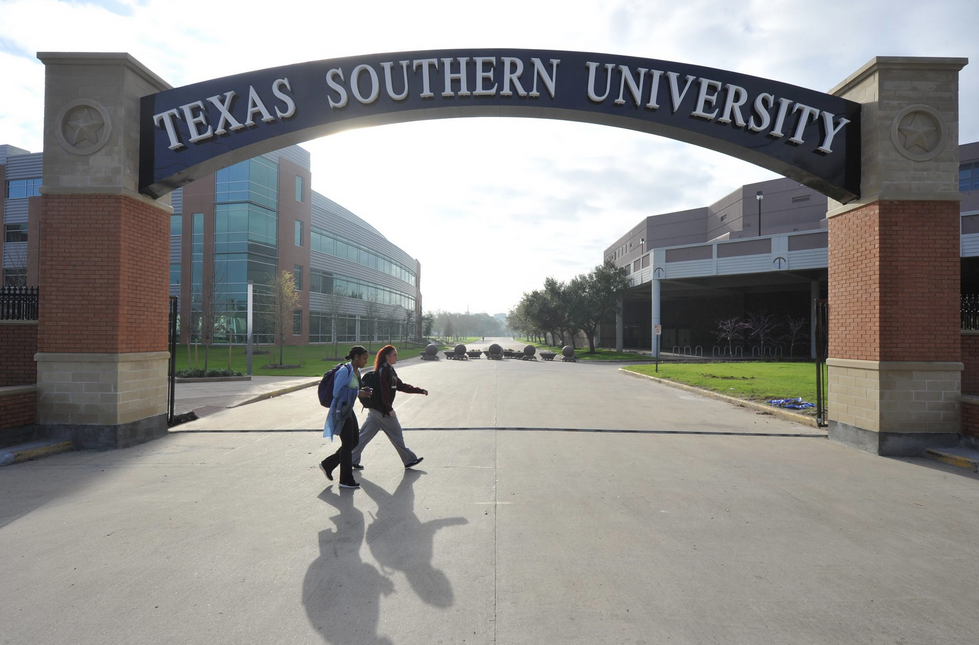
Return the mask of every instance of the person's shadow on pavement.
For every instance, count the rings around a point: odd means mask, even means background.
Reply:
[[[378,506],[377,515],[366,532],[367,542],[373,556],[386,574],[390,570],[403,571],[413,591],[427,604],[442,608],[451,606],[453,602],[453,590],[448,578],[443,572],[432,565],[435,533],[442,528],[455,525],[468,524],[468,519],[460,517],[437,519],[422,523],[413,510],[415,497],[413,483],[425,472],[408,468],[393,495],[362,477],[360,486]]]
[[[361,560],[360,551],[365,535],[364,513],[355,506],[355,491],[343,490],[336,494],[330,486],[318,497],[336,508],[340,512],[331,518],[335,524],[335,531],[328,529],[319,532],[320,555],[309,567],[303,583],[303,604],[311,624],[326,641],[338,644],[393,645],[391,640],[377,634],[381,596],[395,592],[393,583],[369,564]]]

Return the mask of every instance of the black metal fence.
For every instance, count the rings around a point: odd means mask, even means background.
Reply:
[[[817,399],[816,403],[817,411],[817,427],[824,427],[828,426],[828,394],[826,381],[828,377],[826,366],[828,355],[828,300],[817,299],[815,303],[816,317],[816,379]]]
[[[979,330],[979,294],[961,294],[960,298],[961,326],[961,330]]]
[[[174,425],[175,419],[175,393],[176,347],[179,336],[177,330],[179,314],[178,298],[175,296],[169,296],[168,340],[168,348],[170,356],[168,367],[168,381],[167,385],[168,405],[168,426]]]
[[[33,321],[38,320],[39,287],[15,286],[2,286],[0,290],[0,320],[14,320]]]

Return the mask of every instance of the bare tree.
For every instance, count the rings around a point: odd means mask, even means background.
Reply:
[[[254,334],[259,338],[259,344],[261,344],[261,338],[271,339],[267,346],[271,349],[275,342],[276,321],[274,284],[276,280],[275,272],[268,272],[265,277],[264,281],[255,285],[254,292],[254,309],[253,313],[255,328]],[[269,350],[267,364],[272,365],[272,354]]]
[[[343,288],[334,287],[333,292],[325,294],[325,309],[326,317],[330,320],[332,328],[331,334],[334,345],[334,356],[337,355],[338,325],[339,318],[344,311],[346,294]]]
[[[414,319],[414,313],[406,308],[405,307],[403,315],[404,333],[404,338],[406,344],[411,337],[412,330]]]
[[[765,312],[752,312],[747,314],[748,318],[746,322],[746,327],[749,337],[758,339],[760,348],[760,355],[764,357],[764,352],[766,341],[770,339],[775,333],[779,329],[780,325],[775,315]]]
[[[389,331],[390,341],[396,341],[398,338],[398,325],[403,316],[404,307],[400,305],[395,305],[388,311],[387,320],[389,327]]]
[[[795,318],[788,314],[785,319],[785,326],[787,333],[782,337],[790,344],[790,357],[794,357],[794,346],[798,344],[809,340],[809,332],[805,330],[809,329],[809,320],[805,317]]]
[[[223,278],[224,270],[218,277],[216,267],[214,271],[204,271],[202,276],[201,289],[199,296],[201,341],[205,348],[204,371],[208,371],[209,350],[213,343],[214,335],[226,331],[229,314],[229,305],[226,292],[227,284]]]
[[[293,327],[294,313],[299,302],[299,296],[296,290],[294,275],[291,271],[283,270],[279,275],[270,275],[271,279],[267,286],[271,292],[273,300],[273,314],[275,322],[275,337],[279,345],[279,365],[283,365],[284,343],[287,335]]]
[[[376,338],[378,324],[380,316],[380,302],[378,296],[374,293],[370,293],[366,299],[365,304],[365,312],[364,317],[367,324],[368,346],[368,351],[372,350],[372,341]]]
[[[731,318],[723,319],[717,322],[717,330],[715,333],[719,341],[727,341],[729,355],[733,356],[733,342],[743,340],[745,331],[747,327],[746,323],[739,317],[733,317]]]

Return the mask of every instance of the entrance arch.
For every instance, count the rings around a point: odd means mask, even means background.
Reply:
[[[50,433],[72,436],[80,446],[121,447],[165,434],[166,308],[170,190],[237,161],[342,129],[432,118],[499,116],[554,118],[623,127],[677,139],[732,155],[792,178],[829,195],[830,357],[830,437],[881,454],[915,454],[923,444],[957,441],[961,422],[958,317],[958,73],[965,59],[876,58],[827,94],[736,73],[662,61],[586,53],[488,49],[372,55],[263,70],[174,89],[127,54],[41,53],[46,73],[40,284],[42,288],[38,341],[38,423]]]
[[[674,62],[583,52],[497,49],[389,53],[295,64],[217,79],[147,95],[141,99],[140,142],[140,192],[156,197],[227,165],[290,145],[353,128],[431,119],[467,117],[524,117],[566,120],[625,128],[675,139],[734,156],[806,184],[846,204],[859,196],[860,105],[844,98],[749,75]]]

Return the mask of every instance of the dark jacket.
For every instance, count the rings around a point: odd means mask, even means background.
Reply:
[[[380,389],[380,400],[381,404],[378,409],[384,416],[388,416],[393,408],[393,404],[397,391],[409,393],[423,393],[424,390],[403,382],[398,376],[394,368],[390,365],[386,363],[380,367],[379,377]]]

